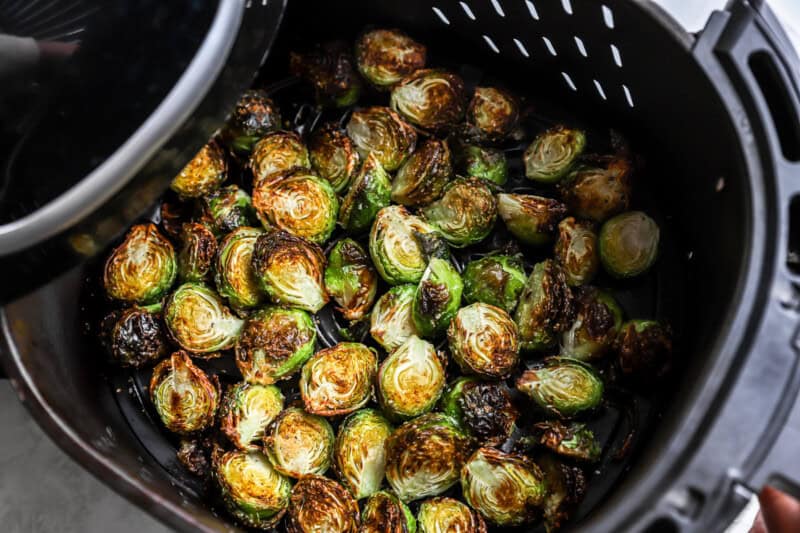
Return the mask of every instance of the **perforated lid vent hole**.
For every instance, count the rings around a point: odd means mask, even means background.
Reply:
[[[599,95],[603,100],[607,100],[607,97],[603,88],[601,84],[598,80],[594,79],[593,78],[593,82],[597,91]]]
[[[442,22],[447,25],[451,25],[449,20],[445,15],[438,7],[435,6],[431,8],[433,11]]]
[[[612,44],[611,43],[610,47],[612,55],[614,62],[617,66],[621,68],[623,64],[620,51],[616,45]]]
[[[517,38],[513,38],[513,41],[517,47],[519,51],[525,58],[529,58],[531,56],[530,55],[527,49],[523,43]]]
[[[475,15],[468,4],[463,1],[458,2],[462,8],[462,9],[469,18],[474,21],[476,20],[476,16]]]
[[[526,0],[526,4],[530,14],[532,18],[538,21],[540,18],[537,10],[532,0]]]
[[[576,36],[574,36],[574,41],[575,39],[576,46],[580,54],[584,57],[588,57],[588,53],[585,47],[584,43],[580,37]]]
[[[633,99],[631,92],[628,87],[624,84],[623,83],[622,88],[626,99],[628,104],[631,108],[635,107]]]
[[[576,91],[577,91],[577,88],[572,79],[567,73],[562,71],[561,73],[568,86],[569,86],[571,90]]]
[[[491,0],[491,2],[495,10],[499,16],[504,17],[505,17],[505,14],[501,4],[499,0]]]
[[[607,5],[602,5],[602,13],[605,25],[610,29],[614,29],[615,25],[614,16],[612,11]]]
[[[561,0],[562,6],[566,14],[572,15],[573,13],[572,5],[570,0]]]
[[[557,56],[557,53],[553,44],[550,40],[550,39],[545,36],[542,36],[542,39],[547,49],[552,56]]]
[[[267,6],[268,4],[268,0],[262,0],[262,6]]]
[[[485,34],[482,36],[485,41],[492,51],[499,54],[500,50],[492,39],[492,38]]]

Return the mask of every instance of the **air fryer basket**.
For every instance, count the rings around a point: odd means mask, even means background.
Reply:
[[[765,6],[733,2],[728,11],[716,13],[698,38],[686,34],[665,14],[646,0],[464,0],[383,2],[291,0],[263,78],[270,81],[285,72],[286,50],[300,42],[353,37],[366,25],[401,27],[429,46],[433,63],[457,67],[473,81],[500,79],[558,117],[581,117],[589,125],[614,127],[630,139],[635,151],[647,157],[639,188],[644,199],[656,203],[667,241],[655,274],[623,295],[623,302],[643,301],[646,308],[627,308],[628,313],[670,317],[681,334],[676,347],[678,367],[661,416],[653,417],[627,464],[604,463],[605,476],[578,513],[587,517],[573,526],[594,531],[721,530],[751,491],[769,480],[793,491],[800,476],[800,464],[790,456],[800,424],[800,409],[792,409],[800,381],[793,341],[800,277],[792,268],[800,237],[789,231],[790,200],[800,183],[790,178],[799,157],[796,80],[790,78],[797,64]],[[83,290],[95,273],[90,268],[73,271],[6,308],[2,317],[9,372],[22,397],[53,438],[104,481],[177,529],[218,531],[233,527],[205,508],[198,488],[183,475],[162,432],[149,423],[140,403],[141,376],[106,375],[95,340],[85,334]]]

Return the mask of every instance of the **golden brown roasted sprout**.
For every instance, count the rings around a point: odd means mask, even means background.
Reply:
[[[519,344],[517,326],[507,312],[498,307],[483,303],[475,303],[460,309],[449,325],[447,333],[450,352],[456,362],[464,372],[494,379],[504,378],[510,375],[517,366],[519,359]]]
[[[451,246],[458,247],[465,247],[479,242],[486,238],[493,229],[497,215],[497,202],[490,189],[483,180],[472,178],[467,179],[459,178],[447,184],[441,197],[421,209],[424,219],[438,230]]]
[[[243,323],[224,303],[218,294],[203,284],[189,282],[180,286],[166,299],[164,307],[164,321],[173,340],[183,349],[196,354],[208,354],[233,347],[239,336]]]
[[[356,59],[358,68],[363,77],[375,86],[382,89],[387,89],[408,75],[425,66],[426,58],[426,47],[415,41],[399,30],[393,29],[377,29],[363,33],[356,43]]]
[[[535,195],[499,193],[497,197],[497,209],[499,214],[509,231],[522,242],[529,245],[538,246],[550,242],[560,220],[565,216],[567,211],[566,206],[555,200]]]
[[[317,532],[336,533],[357,533],[360,520],[358,504],[348,492],[338,483],[330,479],[316,475],[310,475],[302,478],[292,488],[286,529],[287,533],[313,533]]]
[[[213,139],[201,149],[173,180],[170,188],[183,198],[198,198],[215,190],[227,179],[228,165],[224,151]]]
[[[369,400],[372,394],[374,381],[377,370],[377,356],[376,351],[360,343],[344,342],[318,352],[304,364],[299,386],[304,405],[307,412],[325,416],[335,416],[350,413],[364,406]]]
[[[276,386],[253,384],[242,382],[228,388],[223,399],[220,411],[220,430],[235,447],[244,450],[259,450],[260,441],[263,437],[265,428],[276,418],[283,408],[284,396]]]
[[[580,413],[596,408],[601,402],[604,389],[603,381],[592,366],[577,360],[560,357],[551,357],[529,368],[517,379],[516,388],[532,399],[544,410],[550,414],[562,418],[570,418]]]
[[[334,41],[316,45],[311,51],[303,53],[290,52],[289,69],[291,74],[302,78],[311,84],[315,89],[317,101],[321,104],[336,107],[346,107],[355,104],[361,94],[362,82],[353,64],[350,48],[346,43],[339,41]]]
[[[296,167],[305,168],[310,168],[310,158],[307,148],[298,134],[286,131],[278,131],[269,134],[260,139],[254,146],[249,161],[249,165],[254,177],[253,190],[259,189],[261,181],[269,178],[272,173],[291,170]]]
[[[202,223],[184,223],[181,235],[181,247],[177,255],[178,267],[178,276],[181,281],[202,281],[207,278],[212,269],[218,248],[216,239],[212,231]]]
[[[628,209],[631,193],[630,175],[632,171],[632,163],[627,159],[620,156],[608,156],[597,158],[578,167],[569,174],[559,185],[563,200],[574,215],[601,223],[612,216]]]
[[[399,83],[394,86],[391,93],[390,104],[392,109],[396,111],[405,119],[424,130],[433,131],[445,131],[453,129],[464,117],[467,97],[463,80],[456,74],[440,69],[420,69],[402,79]]]
[[[327,123],[317,130],[312,136],[309,143],[310,159],[312,166],[319,176],[328,181],[337,193],[343,192],[359,170],[360,157],[353,142],[336,123]]]
[[[187,353],[179,351],[174,353],[170,358],[163,361],[154,368],[149,388],[151,400],[162,422],[169,431],[181,434],[191,434],[207,428],[214,422],[219,400],[219,385],[216,376],[209,377],[199,368],[193,364]]]
[[[569,217],[562,220],[557,227],[559,235],[555,247],[554,253],[556,260],[563,266],[568,284],[573,287],[591,282],[597,271],[599,264],[599,258],[597,246],[597,235],[594,230],[592,223],[585,221],[578,221],[573,217]]]
[[[621,328],[623,320],[622,310],[612,295],[605,291],[591,287],[580,287],[576,292],[576,312],[574,322],[562,335],[560,355],[586,361],[598,359],[604,356],[612,347]]]
[[[263,449],[275,469],[287,476],[298,479],[309,474],[324,474],[331,465],[335,437],[331,426],[324,418],[310,414],[297,407],[290,407],[281,412],[273,422],[266,428],[263,439]]]
[[[127,302],[145,304],[158,300],[169,290],[177,276],[177,260],[173,246],[158,230],[155,225],[148,223],[134,226],[129,230],[123,242],[113,250],[105,263],[103,281],[106,292],[110,298]]]
[[[641,211],[630,211],[618,215],[605,222],[601,228],[598,239],[600,260],[607,272],[616,278],[628,278],[637,276],[647,271],[654,263],[658,254],[660,230],[654,220]]]
[[[232,307],[237,310],[251,309],[260,305],[265,301],[265,296],[259,286],[252,264],[252,254],[258,237],[264,233],[262,229],[243,226],[235,229],[224,237],[219,246],[215,276],[216,287],[220,295],[226,298]]]
[[[362,513],[362,523],[359,533],[414,533],[416,529],[416,521],[413,515],[406,505],[391,492],[382,491],[374,494],[367,500]]]
[[[582,154],[586,144],[586,137],[583,131],[560,125],[539,134],[526,150],[524,154],[525,172],[528,179],[548,184],[559,182],[573,167],[577,160]]]
[[[460,501],[449,497],[436,497],[423,501],[420,506],[417,517],[417,524],[419,533],[444,533],[448,532],[469,533],[487,533],[486,525],[482,517]]]
[[[392,352],[381,364],[377,380],[377,395],[379,403],[386,414],[394,419],[409,419],[420,415],[431,410],[438,400],[444,388],[446,376],[443,357],[438,354],[432,344],[415,336],[411,336],[407,341]]]
[[[519,119],[519,103],[516,97],[507,91],[494,87],[477,87],[468,107],[466,116],[467,124],[473,129],[477,139],[489,141],[502,141],[512,133],[516,127]]]
[[[427,204],[440,197],[446,185],[451,178],[453,174],[450,150],[446,141],[431,138],[421,144],[399,169],[392,183],[391,200],[406,206],[418,206]]]
[[[347,134],[354,143],[362,159],[366,159],[369,154],[373,153],[384,170],[391,172],[397,170],[401,165],[413,152],[417,141],[417,135],[414,129],[402,119],[397,113],[386,107],[369,107],[354,111],[347,125]]]
[[[553,347],[557,341],[557,335],[571,325],[574,312],[574,297],[570,288],[567,284],[564,270],[554,260],[549,259],[536,264],[523,290],[513,317],[518,327],[521,349],[527,351],[537,351]]]
[[[337,476],[356,498],[360,500],[377,492],[381,487],[385,473],[386,460],[385,455],[385,442],[394,429],[387,419],[376,409],[367,408],[355,412],[348,416],[339,427],[334,450],[334,466]]]

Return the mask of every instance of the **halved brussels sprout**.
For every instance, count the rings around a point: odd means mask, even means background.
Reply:
[[[449,260],[434,257],[430,261],[416,289],[412,306],[412,315],[416,329],[424,337],[434,336],[444,331],[460,307],[463,288],[463,281]]]
[[[439,233],[430,225],[401,206],[388,206],[379,211],[371,228],[369,246],[371,256],[376,267],[382,278],[390,284],[417,283],[424,273],[430,258],[435,257],[447,258],[449,254],[447,244]]]
[[[364,162],[359,173],[355,178],[342,201],[339,217],[339,222],[348,232],[360,232],[369,228],[377,213],[390,203],[390,193],[391,187],[390,178],[374,153],[370,153]]]
[[[386,107],[370,107],[354,111],[346,127],[348,136],[352,139],[362,159],[366,159],[369,154],[375,154],[375,158],[385,170],[391,172],[397,170],[401,165],[413,152],[417,141],[417,135],[414,129],[400,118],[398,114]]]
[[[182,348],[190,352],[206,354],[230,348],[236,343],[242,329],[243,321],[234,315],[215,292],[203,284],[190,282],[182,284],[167,298],[164,308],[164,318],[167,328],[175,342]]]
[[[399,30],[393,29],[378,29],[363,33],[356,42],[355,52],[358,70],[365,79],[378,88],[387,89],[408,75],[425,66],[426,58],[426,47],[415,41]]]
[[[405,423],[395,430],[386,442],[386,478],[393,490],[405,502],[442,494],[458,481],[460,470],[471,452],[473,445],[472,439],[463,431],[453,419],[443,413],[429,413]]]
[[[329,298],[324,286],[323,278],[326,261],[323,251],[314,243],[280,230],[275,230],[262,235],[257,239],[252,258],[252,263],[256,277],[261,287],[274,303],[297,307],[315,313],[328,303]]]
[[[261,181],[269,178],[273,173],[287,171],[296,167],[305,168],[310,168],[310,159],[308,151],[300,136],[296,132],[278,131],[269,134],[260,139],[253,147],[249,162],[254,177],[253,190],[259,189]]]
[[[604,387],[601,378],[591,366],[580,361],[561,357],[551,357],[527,370],[517,379],[516,388],[531,398],[543,409],[553,415],[563,418],[569,418],[586,411],[596,408],[601,403]]]
[[[343,485],[348,488],[355,498],[360,500],[379,491],[384,477],[386,464],[384,444],[394,428],[377,409],[363,409],[350,414],[339,427],[334,450],[334,468]]]
[[[623,319],[622,310],[612,295],[607,292],[591,287],[584,287],[578,290],[576,301],[576,312],[574,322],[562,335],[560,355],[586,361],[602,358],[611,348],[622,325]]]
[[[286,512],[292,488],[290,480],[273,468],[269,461],[260,452],[233,450],[220,455],[214,459],[214,474],[226,509],[244,526],[259,529],[268,530],[276,525]]]
[[[330,467],[335,439],[333,429],[326,419],[306,412],[299,407],[289,407],[281,412],[273,422],[266,428],[263,440],[263,449],[275,469],[287,476],[298,479],[309,474],[324,474]]]
[[[446,412],[453,413],[464,428],[483,445],[492,446],[500,446],[515,430],[519,412],[512,402],[511,397],[505,385],[498,383],[491,383],[462,379],[453,383],[448,391],[448,401],[442,405]]]
[[[346,107],[356,103],[361,93],[363,84],[354,66],[349,45],[340,41],[334,41],[315,45],[313,49],[305,53],[290,52],[289,64],[290,74],[304,79],[314,87],[318,104],[339,107]]]
[[[336,123],[327,123],[317,130],[312,136],[309,143],[310,159],[312,166],[320,177],[328,181],[337,193],[341,193],[350,183],[358,171],[360,158],[353,142]]]
[[[505,184],[508,178],[508,166],[506,157],[503,151],[472,144],[461,146],[457,152],[457,156],[455,160],[455,165],[457,172],[461,175],[482,179],[496,184],[501,186]]]
[[[377,395],[379,403],[386,414],[396,419],[407,419],[416,417],[432,409],[440,397],[445,385],[446,372],[443,362],[433,345],[415,336],[411,336],[405,343],[392,352],[381,364],[377,381]]]
[[[357,533],[360,521],[358,504],[340,484],[330,479],[316,475],[308,475],[299,480],[292,489],[288,517],[286,521],[286,533]]]
[[[522,455],[511,454],[492,448],[482,447],[471,456],[462,469],[461,477],[462,492],[468,504],[490,522],[502,526],[516,526],[532,522],[540,516],[547,493],[547,483],[542,472],[533,460]]]
[[[520,110],[517,98],[505,90],[493,87],[476,87],[474,94],[467,109],[466,120],[475,132],[479,139],[491,141],[502,141],[511,134],[518,124]]]
[[[463,80],[456,74],[440,69],[420,69],[405,77],[392,88],[390,99],[390,106],[409,122],[425,130],[434,131],[445,131],[451,129],[459,123],[464,117],[467,96]]]
[[[115,311],[106,316],[101,323],[100,330],[101,342],[114,361],[122,366],[136,368],[141,367],[156,361],[168,353],[168,346],[160,315],[160,304],[148,307],[140,307],[136,306],[120,311]]]
[[[326,416],[336,416],[350,413],[364,406],[369,400],[373,391],[373,384],[377,370],[377,356],[376,351],[360,343],[344,342],[318,352],[306,362],[302,370],[299,386],[306,412]]]
[[[358,533],[416,533],[417,525],[416,520],[406,505],[392,493],[384,491],[374,493],[367,501],[362,512],[362,523]]]
[[[210,227],[216,236],[220,237],[242,226],[250,226],[257,222],[256,214],[249,195],[236,185],[229,185],[202,197],[201,202],[202,218]]]
[[[543,506],[545,526],[547,533],[552,533],[559,530],[568,518],[572,510],[582,500],[585,493],[587,484],[585,476],[581,468],[576,466],[566,465],[551,455],[544,455],[538,459],[537,463],[544,473],[548,486],[548,492]]]
[[[464,247],[479,242],[488,236],[493,228],[497,215],[497,202],[491,190],[483,181],[475,178],[465,179],[459,178],[447,184],[441,198],[422,208],[421,212],[426,220],[437,229],[450,244],[455,247]]]
[[[338,305],[337,309],[341,312],[345,319],[352,321],[362,319],[369,311],[376,297],[378,277],[365,250],[356,242],[348,237],[337,242],[329,254],[324,276],[326,290]]]
[[[179,351],[172,354],[170,358],[163,361],[154,368],[149,387],[150,398],[164,426],[170,431],[180,434],[194,433],[210,427],[214,423],[219,401],[219,383],[215,375],[209,378],[203,370],[195,366],[187,353]]]
[[[660,231],[654,220],[641,211],[632,211],[617,215],[605,222],[601,228],[599,236],[599,251],[600,259],[606,271],[613,276],[619,278],[629,278],[642,274],[652,266],[657,257]]]
[[[597,249],[597,235],[594,230],[593,226],[590,222],[578,221],[573,217],[569,217],[562,220],[558,226],[559,235],[554,250],[555,257],[564,269],[567,282],[570,286],[578,286],[590,282],[594,277],[597,271],[599,263],[599,257]]]
[[[272,173],[268,178],[258,180],[253,190],[253,205],[265,226],[278,228],[316,243],[324,243],[329,238],[335,227],[339,209],[339,201],[333,189],[329,183],[304,169],[295,169],[289,171]]]
[[[515,255],[490,255],[477,260],[470,261],[465,268],[463,276],[464,280],[464,298],[467,303],[481,302],[499,307],[510,313],[516,307],[518,299],[527,279],[521,254]]]
[[[463,394],[465,388],[470,387],[479,382],[478,378],[471,376],[460,376],[448,384],[443,393],[438,408],[440,411],[449,416],[463,427],[463,412],[459,401]]]
[[[634,378],[644,384],[661,377],[669,371],[671,365],[672,343],[670,328],[656,321],[650,320],[632,320],[625,323],[621,328],[616,341],[616,346],[618,354],[618,361],[620,368],[625,375]]]
[[[170,188],[182,198],[198,198],[215,190],[226,180],[228,171],[228,164],[224,152],[217,142],[212,140],[202,148],[172,181]]]
[[[264,90],[247,90],[242,94],[226,124],[221,131],[221,136],[230,149],[241,154],[248,154],[258,139],[281,127],[281,117],[279,109]]]
[[[509,376],[517,366],[519,359],[519,343],[516,325],[507,312],[500,308],[484,303],[475,303],[460,309],[450,323],[447,332],[449,348],[454,360],[465,373],[474,374],[493,379],[501,379]]]
[[[446,497],[437,497],[422,501],[417,516],[418,533],[487,533],[486,525],[481,516],[474,512],[465,504],[455,499]]]
[[[602,449],[593,432],[582,423],[571,423],[567,425],[557,420],[540,422],[534,425],[533,430],[538,437],[539,443],[559,455],[580,461],[595,462],[599,460]]]
[[[534,246],[540,246],[551,241],[558,223],[566,214],[567,210],[565,205],[553,199],[532,195],[499,193],[497,197],[497,211],[508,229],[517,239],[526,244]]]
[[[244,450],[260,450],[259,444],[264,435],[265,428],[276,418],[283,408],[284,397],[279,388],[272,385],[262,385],[242,382],[228,388],[222,401],[220,413],[220,430],[236,448]]]
[[[586,134],[581,130],[559,125],[538,135],[524,153],[525,172],[526,178],[543,183],[554,183],[558,182],[567,175],[583,152],[586,145]]]
[[[550,258],[535,265],[520,296],[519,302],[514,314],[514,319],[518,327],[521,350],[536,351],[553,347],[557,341],[557,335],[571,325],[574,312],[574,297],[570,288],[567,284],[563,268]]]
[[[563,201],[568,205],[570,211],[578,217],[590,219],[600,223],[612,216],[628,209],[631,193],[630,175],[633,167],[629,161],[623,157],[611,156],[595,158],[593,164],[581,165],[571,172],[559,185]]]
[[[257,307],[264,302],[265,298],[259,286],[252,264],[253,251],[258,237],[264,233],[260,228],[240,227],[227,234],[220,244],[216,267],[215,280],[217,289],[220,295],[226,298],[232,307],[239,310]]]
[[[245,380],[250,383],[268,385],[287,378],[296,372],[313,354],[316,338],[316,330],[314,322],[308,313],[302,310],[269,306],[258,311],[246,320],[236,347],[236,363]]]
[[[391,194],[391,199],[395,202],[408,206],[414,206],[425,205],[440,197],[446,185],[453,175],[450,150],[446,141],[433,138],[429,138],[421,144],[399,169],[392,183]]]
[[[203,281],[211,271],[218,249],[216,238],[209,228],[202,224],[193,222],[184,224],[181,236],[181,247],[177,255],[178,269],[178,276],[181,281]]]
[[[372,310],[370,332],[371,336],[389,353],[404,343],[410,337],[417,334],[417,330],[413,320],[412,311],[412,304],[416,287],[410,284],[394,286],[379,298]]]
[[[106,292],[110,298],[127,302],[145,304],[158,300],[169,290],[177,276],[177,260],[173,246],[158,230],[155,225],[149,223],[132,226],[127,233],[123,242],[112,251],[105,264],[103,281]]]

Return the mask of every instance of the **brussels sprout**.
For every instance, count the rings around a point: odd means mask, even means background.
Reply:
[[[275,470],[266,458],[259,452],[233,450],[220,455],[214,461],[214,474],[226,509],[240,522],[247,527],[267,530],[277,525],[287,509],[292,488],[290,480]]]
[[[460,174],[485,180],[501,186],[505,184],[508,178],[508,166],[506,157],[503,151],[495,149],[482,147],[478,145],[464,145],[459,149],[455,162],[456,171]]]
[[[348,237],[337,242],[329,254],[324,276],[325,287],[330,296],[339,304],[337,308],[348,321],[360,320],[367,314],[376,297],[378,277],[365,250],[356,242]]]
[[[164,234],[173,239],[179,240],[184,224],[192,219],[194,212],[193,204],[187,201],[175,200],[176,201],[168,200],[161,203],[159,210],[160,222],[160,227]]]
[[[207,432],[198,435],[185,436],[180,439],[179,447],[176,453],[176,457],[181,464],[191,474],[205,480],[212,474],[212,463],[211,459],[213,443]]]
[[[306,412],[297,407],[290,407],[281,412],[273,422],[266,428],[263,443],[264,452],[276,470],[287,476],[298,479],[309,474],[324,474],[330,467],[335,437],[331,426],[326,419]]]
[[[510,313],[516,307],[518,299],[527,279],[521,255],[492,255],[468,262],[464,272],[464,298],[467,303],[481,302],[496,306]]]
[[[216,142],[212,140],[202,148],[172,181],[170,188],[182,198],[198,198],[215,190],[226,180],[228,171],[228,164],[223,150]]]
[[[377,356],[376,351],[360,343],[344,342],[318,352],[306,362],[302,370],[299,386],[306,412],[326,416],[336,416],[350,413],[364,406],[369,400],[373,391],[373,384],[377,370]]]
[[[385,170],[391,172],[397,170],[401,165],[413,152],[417,141],[417,135],[414,129],[400,118],[398,114],[386,107],[370,107],[354,111],[346,127],[348,136],[352,139],[362,159],[366,159],[369,154],[374,154],[376,159]]]
[[[394,429],[379,411],[372,409],[363,409],[350,414],[339,427],[334,450],[334,467],[338,477],[357,500],[371,495],[379,491],[384,477],[386,463],[384,443]]]
[[[362,523],[359,533],[416,533],[417,527],[416,519],[406,505],[393,494],[385,491],[374,493],[367,501],[362,512]]]
[[[136,306],[120,311],[115,311],[106,316],[101,322],[100,331],[100,339],[107,352],[117,363],[124,367],[138,368],[153,362],[166,355],[168,351],[168,345],[158,311],[152,307],[161,307],[157,305],[143,308]]]
[[[431,257],[447,258],[449,254],[447,244],[441,236],[433,227],[401,206],[388,206],[379,211],[371,229],[369,247],[373,261],[382,278],[390,284],[417,283],[421,278]]]
[[[426,47],[412,39],[399,30],[391,29],[378,29],[363,33],[356,42],[355,53],[358,68],[363,77],[378,88],[387,89],[408,75],[425,66],[426,60]]]
[[[605,355],[612,346],[622,325],[623,317],[622,310],[611,294],[592,287],[584,287],[578,290],[576,301],[576,312],[573,325],[562,334],[560,355],[586,361],[597,359]]]
[[[390,203],[390,178],[374,153],[370,153],[367,157],[344,198],[343,198],[339,215],[339,222],[348,232],[361,232],[369,228],[378,212]]]
[[[455,499],[446,497],[437,497],[423,501],[419,508],[417,518],[418,532],[423,533],[445,533],[449,532],[466,533],[487,533],[486,525],[481,516],[472,511],[467,505]]]
[[[170,288],[177,276],[177,264],[176,255],[172,245],[158,230],[155,225],[149,223],[132,226],[122,243],[113,250],[105,263],[103,280],[105,289],[109,297],[121,301],[144,304],[153,302],[161,298]]]
[[[281,127],[281,117],[279,109],[264,90],[248,90],[242,94],[226,124],[221,131],[221,136],[230,149],[241,154],[248,154],[258,139]]]
[[[236,365],[247,382],[257,384],[268,385],[287,378],[296,372],[313,354],[316,338],[316,330],[313,320],[307,312],[299,309],[290,309],[270,306],[260,310],[246,320],[236,347]]]
[[[441,413],[429,413],[405,423],[395,430],[386,442],[386,478],[393,490],[405,502],[442,494],[458,481],[460,471],[471,451],[473,443],[470,437],[462,431],[453,419]]]
[[[551,241],[558,223],[565,216],[567,211],[566,206],[555,200],[535,195],[499,193],[497,197],[497,211],[508,229],[517,239],[526,244],[534,246],[540,246]]]
[[[279,388],[272,385],[262,385],[242,382],[228,388],[222,402],[220,413],[220,430],[237,449],[256,451],[260,449],[259,444],[264,435],[265,428],[276,418],[283,408],[284,397]]]
[[[216,293],[203,284],[190,282],[182,284],[167,298],[164,308],[164,317],[167,328],[175,342],[182,348],[190,352],[206,354],[230,348],[236,343],[242,329],[243,321],[235,316]]]
[[[240,227],[253,225],[257,220],[250,196],[236,185],[229,185],[202,197],[201,202],[202,218],[210,227],[216,236],[220,237]]]
[[[162,422],[167,429],[177,434],[189,434],[205,429],[213,424],[219,402],[219,384],[216,376],[208,377],[204,371],[193,364],[188,354],[179,351],[172,354],[170,358],[163,361],[154,368],[149,386],[150,398]]]
[[[642,274],[652,266],[657,258],[660,232],[658,225],[644,213],[639,211],[631,211],[616,216],[605,222],[601,228],[599,236],[599,251],[600,259],[606,271],[613,276],[619,278],[629,278]]]
[[[181,247],[177,255],[178,276],[181,281],[203,281],[210,272],[217,253],[217,242],[213,233],[205,225],[193,222],[184,224],[181,236]]]
[[[566,425],[558,420],[536,423],[533,428],[534,434],[538,436],[539,443],[559,455],[580,461],[595,462],[599,460],[603,448],[597,441],[593,432],[582,423],[573,423]]]
[[[448,399],[441,405],[445,412],[451,413],[470,434],[485,445],[499,446],[511,435],[515,428],[519,412],[512,402],[511,397],[504,384],[482,382],[475,380],[461,379],[455,381],[447,391]]]
[[[274,227],[316,243],[324,243],[334,230],[339,209],[339,201],[333,189],[327,181],[321,179],[304,169],[295,169],[287,171],[271,173],[267,178],[258,180],[253,190],[253,205],[266,228]]]
[[[661,377],[668,372],[671,365],[672,343],[670,328],[656,321],[648,320],[632,320],[625,323],[621,328],[616,340],[616,346],[618,354],[618,361],[621,371],[627,376],[635,378],[645,384]]]
[[[597,249],[597,236],[591,223],[577,220],[571,216],[562,220],[558,226],[559,235],[555,247],[554,256],[564,269],[567,282],[570,286],[578,286],[590,282],[594,277],[597,271],[599,263],[599,257]]]
[[[438,409],[449,416],[464,427],[463,420],[464,414],[459,401],[463,394],[465,389],[479,382],[478,378],[471,376],[460,376],[448,384],[443,393],[439,404]]]
[[[313,134],[309,143],[310,159],[312,166],[319,176],[328,181],[335,191],[339,193],[346,189],[358,171],[360,158],[353,142],[335,123],[329,123],[324,125]]]
[[[450,150],[446,141],[430,138],[424,142],[405,162],[399,169],[392,183],[391,192],[391,199],[395,202],[408,206],[417,206],[427,204],[441,196],[446,185],[452,176],[452,167]]]
[[[447,241],[454,247],[464,247],[479,242],[488,236],[493,228],[497,215],[497,203],[489,187],[481,180],[473,178],[469,179],[463,179],[459,178],[451,182],[446,186],[442,197],[425,207],[421,211],[425,219],[440,232]]]
[[[216,287],[220,295],[226,298],[232,307],[239,310],[253,308],[262,304],[265,298],[260,289],[252,264],[252,257],[255,244],[259,236],[264,233],[261,229],[249,227],[239,227],[225,236],[220,244],[215,276]]]
[[[371,320],[370,333],[374,340],[380,344],[389,353],[407,341],[406,340],[417,333],[412,314],[412,304],[416,287],[410,284],[394,286],[377,300],[371,314]]]
[[[604,387],[602,380],[591,366],[583,362],[561,357],[554,357],[537,364],[523,373],[517,381],[516,388],[530,397],[543,409],[553,415],[563,418],[570,418],[582,412],[593,409],[599,405],[602,399]]]
[[[597,158],[594,165],[583,165],[576,168],[559,185],[563,201],[567,204],[571,212],[578,217],[585,218],[600,222],[628,209],[631,193],[630,174],[632,170],[632,164],[626,159],[621,157],[610,156]]]
[[[538,459],[537,463],[544,473],[548,486],[548,492],[543,506],[545,526],[547,533],[557,532],[568,518],[571,511],[582,500],[585,493],[587,482],[584,474],[580,467],[566,465],[550,455],[546,455]]]
[[[288,517],[286,523],[286,533],[314,533],[318,532],[333,533],[356,533],[360,522],[358,504],[340,484],[330,479],[315,475],[308,475],[299,480],[292,489]]]
[[[555,345],[557,341],[557,334],[565,330],[571,325],[574,312],[574,299],[571,289],[567,284],[563,268],[550,258],[535,265],[520,296],[519,302],[514,314],[514,319],[518,327],[521,348],[526,351],[534,351],[546,349]]]
[[[472,127],[479,139],[491,141],[501,141],[508,137],[516,127],[519,119],[519,102],[513,95],[506,91],[495,87],[476,87],[474,94],[467,109],[466,118],[467,124]]]
[[[262,235],[257,239],[252,258],[252,263],[256,277],[261,287],[274,303],[293,306],[316,313],[328,302],[328,295],[324,287],[323,279],[326,260],[323,252],[317,245],[299,237],[294,236],[285,231],[277,230]]]
[[[554,183],[558,182],[567,175],[583,152],[586,144],[586,137],[583,131],[559,125],[538,135],[525,151],[523,158],[525,165],[525,174],[528,179],[543,183]]]
[[[349,45],[340,41],[335,41],[316,45],[313,49],[305,53],[290,52],[289,67],[291,75],[301,77],[312,85],[315,89],[317,102],[335,107],[346,107],[356,103],[364,86],[354,66]]]
[[[502,526],[514,526],[533,522],[541,513],[541,509],[547,495],[547,483],[541,470],[530,458],[520,455],[506,453],[496,449],[484,447],[476,450],[464,466],[461,473],[461,481],[462,491],[468,504],[490,522]]]
[[[451,129],[463,119],[467,97],[463,80],[456,74],[441,69],[420,69],[405,77],[392,88],[390,99],[390,106],[409,122],[425,130],[436,131],[444,131]]]
[[[515,369],[519,360],[519,345],[517,327],[507,312],[500,308],[484,303],[474,303],[459,310],[449,325],[447,332],[450,353],[463,372],[490,378],[505,378]]]
[[[293,132],[283,131],[276,131],[260,139],[253,147],[249,162],[254,177],[253,190],[259,189],[261,180],[268,180],[273,173],[287,171],[296,167],[305,168],[310,168],[310,157],[307,149],[299,135]]]
[[[378,373],[377,386],[378,401],[385,413],[396,419],[406,419],[418,416],[432,409],[440,397],[445,385],[445,368],[442,360],[433,345],[415,336],[411,336],[406,342],[391,353],[383,362]]]
[[[461,297],[463,289],[463,282],[459,274],[448,260],[432,257],[416,289],[412,306],[412,315],[416,329],[425,337],[435,336],[445,330],[461,305]]]

